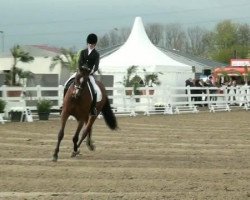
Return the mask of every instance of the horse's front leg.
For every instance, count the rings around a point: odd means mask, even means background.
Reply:
[[[58,134],[58,138],[55,150],[53,156],[53,161],[56,162],[58,160],[58,156],[60,144],[64,136],[64,127],[62,127],[59,132]]]
[[[60,130],[58,134],[58,138],[55,150],[53,156],[53,160],[55,163],[58,159],[58,156],[60,144],[64,136],[64,131],[67,119],[68,119],[69,115],[68,115],[63,112],[62,111],[61,122],[61,126]]]
[[[77,143],[79,138],[79,134],[84,124],[84,122],[82,121],[78,121],[78,126],[76,131],[73,137],[73,146],[74,144],[73,149],[73,151],[71,157],[75,157],[76,155],[80,153],[80,151],[78,149]]]
[[[90,151],[94,151],[95,149],[95,145],[93,144],[92,135],[92,128],[90,128],[89,134],[87,136],[86,144],[88,148]]]

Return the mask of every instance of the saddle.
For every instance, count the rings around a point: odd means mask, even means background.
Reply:
[[[95,83],[94,85],[93,83],[93,89],[96,93],[96,102],[97,102],[101,101],[102,97],[102,94],[99,86]],[[90,80],[88,80],[87,85],[91,95],[92,100],[93,98],[93,96],[91,86]],[[75,94],[72,95],[75,97],[76,97],[77,90],[81,89],[79,86],[75,85],[74,78],[71,83],[72,85],[73,83],[76,90]]]
[[[93,84],[94,89],[96,93],[97,98],[96,96],[96,102],[97,102],[101,101],[102,97],[102,94],[99,86],[95,83],[96,84]],[[92,100],[93,98],[93,96],[91,88],[89,81],[87,83],[89,90],[91,94]]]

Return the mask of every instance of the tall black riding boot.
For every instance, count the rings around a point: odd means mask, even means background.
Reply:
[[[96,116],[97,115],[96,104],[97,99],[97,95],[96,91],[95,91],[93,86],[90,80],[88,80],[89,82],[90,88],[92,95],[93,99],[92,100],[90,111],[90,113],[92,116]]]
[[[90,112],[92,116],[96,116],[97,115],[96,102],[97,95],[94,91],[93,96],[93,98],[91,106],[91,111]]]

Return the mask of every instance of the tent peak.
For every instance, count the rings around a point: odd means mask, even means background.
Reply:
[[[103,57],[100,62],[100,67],[106,66],[108,67],[117,66],[119,70],[119,66],[128,67],[134,65],[138,66],[149,67],[153,70],[158,67],[163,68],[169,67],[175,71],[180,69],[185,70],[184,68],[190,71],[191,67],[184,64],[176,61],[169,57],[156,47],[150,40],[145,30],[141,17],[136,17],[130,34],[126,42],[117,50],[111,54],[106,57]]]
[[[148,36],[145,30],[141,17],[136,17],[133,25],[132,30],[125,44],[123,45],[133,44],[133,45],[136,44],[143,45],[141,44],[152,46],[154,46],[148,37]]]

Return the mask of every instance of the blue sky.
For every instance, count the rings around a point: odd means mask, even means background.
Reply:
[[[85,46],[85,39],[88,33],[94,32],[101,36],[112,29],[125,27],[132,28],[135,16],[141,16],[144,24],[151,23],[159,23],[163,24],[174,23],[180,23],[183,27],[202,26],[211,29],[218,22],[226,19],[230,19],[236,22],[243,23],[250,23],[250,0],[176,0],[116,0],[20,0],[0,0],[0,31],[4,31],[4,48],[7,52],[15,44],[27,45],[36,44],[46,44],[50,46],[65,47],[67,48],[72,47],[81,48]],[[1,51],[2,47],[3,34],[1,34]]]

